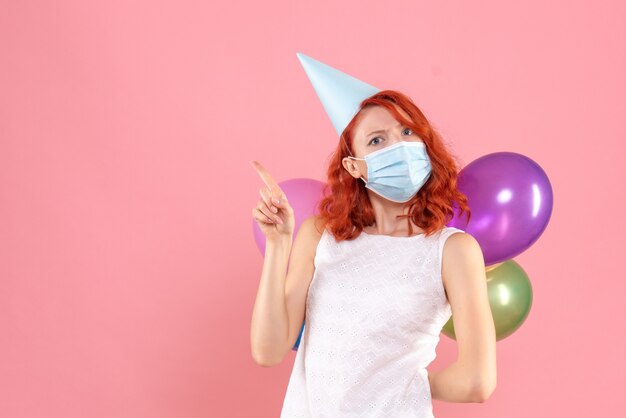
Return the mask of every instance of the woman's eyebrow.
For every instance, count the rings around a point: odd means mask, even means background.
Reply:
[[[378,133],[383,133],[387,130],[382,129],[380,130],[373,131],[366,135],[367,138],[373,134]],[[402,127],[403,125],[404,124],[399,124],[395,126],[398,127]]]

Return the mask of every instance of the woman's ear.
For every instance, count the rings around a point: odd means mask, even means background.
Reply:
[[[346,157],[342,159],[342,164],[343,166],[350,175],[357,179],[361,177],[361,173],[357,163],[356,162],[356,161],[351,159],[347,157]]]

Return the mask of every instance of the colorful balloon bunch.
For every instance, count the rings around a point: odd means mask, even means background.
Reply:
[[[538,164],[526,156],[511,152],[497,152],[479,158],[463,168],[459,174],[458,189],[467,196],[471,214],[470,223],[458,217],[458,212],[448,225],[459,228],[472,235],[480,244],[485,260],[487,284],[490,304],[496,330],[496,339],[500,340],[510,335],[520,327],[528,315],[532,304],[532,289],[528,277],[520,265],[511,259],[530,247],[541,236],[549,221],[553,206],[553,198],[552,187],[546,174]],[[443,327],[442,333],[455,339],[452,317]]]
[[[545,172],[538,164],[526,156],[511,152],[497,152],[480,157],[462,169],[458,178],[458,189],[467,196],[471,214],[470,222],[459,217],[457,211],[448,225],[459,228],[472,235],[480,244],[485,260],[489,299],[496,330],[496,339],[500,340],[510,335],[520,327],[529,314],[532,302],[532,289],[528,277],[520,265],[511,259],[530,247],[543,233],[551,216],[553,201],[552,187]],[[303,220],[317,213],[317,205],[322,197],[324,183],[313,179],[297,178],[279,183],[294,209],[296,223],[294,237]],[[261,253],[265,253],[265,239],[257,224],[253,222],[253,231],[256,243]],[[455,339],[452,317],[441,330],[446,335]],[[305,324],[303,324],[298,338],[292,350],[298,350]]]

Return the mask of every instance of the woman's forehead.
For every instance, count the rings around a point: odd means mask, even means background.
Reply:
[[[358,137],[363,137],[368,135],[372,131],[394,127],[400,123],[396,118],[394,114],[386,108],[382,106],[371,106],[362,110],[360,117],[355,127],[355,135]],[[402,109],[397,106],[395,106],[398,112],[407,119],[409,119],[408,115]]]

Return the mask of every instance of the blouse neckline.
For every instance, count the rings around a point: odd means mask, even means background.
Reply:
[[[373,234],[369,233],[364,230],[360,231],[369,236],[380,237],[399,238],[403,238],[408,239],[425,236],[425,233],[422,233],[410,236],[396,236],[384,234]]]

